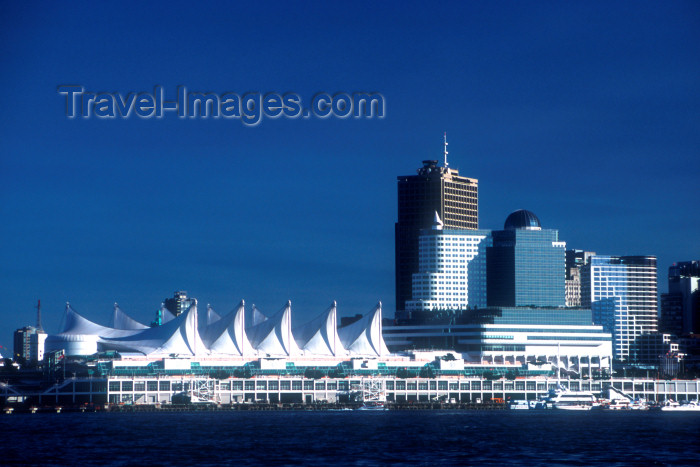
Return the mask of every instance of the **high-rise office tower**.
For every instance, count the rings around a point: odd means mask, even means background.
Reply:
[[[179,290],[175,292],[173,298],[167,298],[163,301],[165,308],[169,310],[174,316],[178,316],[189,309],[189,307],[193,305],[196,300],[192,298],[188,298],[186,291]]]
[[[419,272],[413,274],[413,299],[406,301],[406,311],[411,312],[449,310],[463,310],[470,308],[486,306],[486,249],[491,243],[491,231],[477,230],[446,230],[436,212],[433,228],[422,232],[419,238]]]
[[[419,266],[418,238],[422,229],[430,229],[436,212],[442,221],[445,229],[478,229],[478,180],[460,176],[458,170],[448,166],[446,144],[444,166],[438,166],[438,160],[425,160],[415,176],[398,176],[398,221],[395,225],[395,261],[396,303],[397,311],[403,311],[406,301],[412,299],[412,275],[418,272]]]
[[[613,354],[616,359],[627,361],[637,361],[635,353],[637,336],[657,332],[657,262],[655,256],[593,256],[587,265],[582,268],[582,306],[591,308],[594,322],[603,326],[605,330],[613,334]]]
[[[518,306],[565,307],[565,242],[559,241],[558,230],[542,229],[539,220],[535,214],[526,210],[519,210],[510,214],[505,221],[504,230],[492,232],[492,246],[487,248],[487,306],[513,307]]]
[[[693,334],[700,334],[700,261],[687,261],[673,264],[669,269],[668,278],[668,293],[661,295],[661,321],[660,326],[663,331],[679,336]]]
[[[14,360],[22,365],[29,364],[34,364],[43,360],[44,350],[44,345],[47,335],[41,328],[30,326],[25,327],[14,331]]]

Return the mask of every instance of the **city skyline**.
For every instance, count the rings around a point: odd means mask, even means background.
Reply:
[[[368,15],[356,9],[278,7],[281,16],[270,18],[242,5],[235,10],[251,20],[232,31],[214,13],[142,6],[143,18],[95,5],[72,9],[49,5],[37,12],[16,4],[2,5],[3,92],[0,98],[3,139],[0,148],[0,210],[4,223],[1,230],[0,293],[10,302],[1,312],[0,345],[11,348],[13,330],[35,322],[35,302],[41,298],[44,329],[56,333],[67,300],[84,316],[101,322],[115,301],[132,317],[149,323],[164,298],[182,288],[223,315],[244,299],[271,316],[289,300],[302,321],[318,315],[335,299],[341,316],[367,313],[379,299],[389,317],[394,311],[394,224],[397,220],[396,177],[414,173],[424,159],[442,160],[442,132],[447,132],[450,165],[466,177],[479,179],[479,228],[500,230],[508,214],[522,208],[536,213],[546,229],[557,229],[568,247],[617,256],[656,255],[660,294],[667,291],[667,268],[674,262],[697,259],[700,221],[694,214],[698,190],[700,39],[696,3],[671,4],[511,5],[381,6]],[[163,86],[171,92],[179,84],[208,91],[297,91],[307,97],[319,92],[380,92],[386,99],[386,116],[380,119],[267,119],[250,129],[235,121],[213,120],[67,119],[57,86],[68,83],[124,94]],[[122,28],[107,28],[86,19],[109,14]],[[295,24],[309,25],[310,35],[301,34]],[[145,18],[157,15],[164,19],[157,26]],[[323,17],[345,18],[326,26]],[[118,41],[105,40],[105,33],[120,35]]]

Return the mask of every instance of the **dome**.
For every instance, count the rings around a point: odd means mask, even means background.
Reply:
[[[504,227],[505,230],[521,229],[532,230],[540,230],[541,228],[540,222],[537,216],[529,210],[518,210],[511,213],[506,219]]]
[[[77,334],[62,333],[48,336],[45,342],[45,352],[64,350],[66,356],[71,356],[92,355],[98,351],[97,346],[98,336],[93,335]]]

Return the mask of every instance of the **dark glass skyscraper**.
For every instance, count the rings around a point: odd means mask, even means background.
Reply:
[[[680,336],[700,333],[700,260],[675,263],[669,268],[668,279],[668,293],[661,295],[661,326],[664,331]]]
[[[519,210],[510,214],[505,223],[504,230],[492,232],[493,246],[487,248],[487,306],[503,306],[507,307],[520,306],[561,307],[565,306],[565,243],[559,241],[557,230],[542,229],[538,218],[531,211]]]
[[[412,274],[418,272],[418,240],[421,229],[429,229],[437,212],[446,229],[478,229],[478,180],[461,176],[456,169],[440,166],[436,160],[426,160],[415,176],[398,176],[398,221],[395,225],[395,263],[396,285],[396,303],[397,311],[404,310],[405,302],[412,299]]]

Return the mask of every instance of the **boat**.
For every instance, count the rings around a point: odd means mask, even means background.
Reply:
[[[649,406],[646,400],[647,399],[640,398],[639,399],[635,399],[629,406],[630,410],[649,410]]]
[[[384,402],[378,401],[366,401],[365,403],[356,410],[374,410],[372,411],[381,410],[387,410],[384,404]]]
[[[530,405],[528,401],[526,400],[511,400],[509,404],[509,409],[514,410],[528,410],[530,409]]]
[[[529,408],[532,410],[537,410],[546,409],[548,408],[546,398],[542,398],[538,400],[529,401]]]
[[[629,410],[630,408],[630,401],[627,399],[615,399],[611,401],[610,402],[610,403],[605,406],[606,409],[611,410]]]
[[[698,401],[694,400],[687,402],[681,403],[677,402],[672,399],[669,399],[660,405],[659,407],[661,411],[685,411],[700,412],[700,404],[698,404]]]
[[[549,396],[546,400],[547,406],[555,409],[564,410],[571,410],[584,411],[591,410],[597,399],[593,393],[585,391],[570,391],[563,388],[555,390],[551,390]]]

